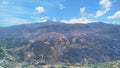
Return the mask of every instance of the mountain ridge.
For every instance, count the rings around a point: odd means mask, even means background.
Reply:
[[[79,63],[86,63],[86,61],[90,63],[96,63],[109,61],[113,61],[120,60],[120,25],[115,25],[103,23],[98,23],[80,24],[69,24],[59,23],[61,24],[45,25],[47,24],[40,26],[42,25],[35,24],[34,28],[32,25],[34,24],[30,24],[30,26],[26,25],[14,26],[1,29],[0,30],[0,46],[5,46],[7,49],[7,53],[15,58],[16,61],[21,62],[26,62],[30,64],[36,64],[38,65],[43,63],[47,64],[51,64],[68,63],[72,64]],[[8,59],[12,59],[11,58],[5,55]],[[52,23],[52,21],[51,21],[47,23]]]
[[[8,27],[20,26],[24,26],[35,25],[43,26],[52,25],[65,24],[107,24],[109,23],[100,22],[96,22],[84,23],[67,23],[56,21],[46,20],[48,21],[42,22],[37,22],[33,23],[21,24],[17,25],[7,26]],[[111,25],[120,25],[118,24],[108,24]],[[0,27],[1,28],[7,28],[5,27]]]

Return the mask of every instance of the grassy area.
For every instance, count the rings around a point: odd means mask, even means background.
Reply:
[[[11,62],[7,61],[5,62],[0,66],[3,66],[5,68],[120,68],[120,61],[109,62],[101,63],[94,65],[96,64],[88,64],[80,65],[82,64],[70,65],[71,64],[67,65],[63,65],[65,64],[59,65],[61,64],[57,65],[30,65],[26,63],[25,63]]]

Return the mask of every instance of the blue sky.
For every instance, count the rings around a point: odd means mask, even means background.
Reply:
[[[99,22],[104,22],[112,24],[120,24],[120,0],[0,0],[0,27],[4,27],[13,25],[26,24],[38,22],[43,22],[49,20],[55,21],[59,21],[72,24],[77,23],[85,23],[96,22],[101,21]]]

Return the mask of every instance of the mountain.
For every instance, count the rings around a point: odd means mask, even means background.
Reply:
[[[64,64],[62,63],[68,64],[85,63],[94,64],[104,62],[112,61],[116,61],[120,60],[120,25],[106,24],[107,23],[98,22],[86,24],[67,24],[59,22],[47,21],[48,22],[41,23],[27,24],[14,26],[6,27],[1,27],[0,30],[0,44],[1,48],[0,53],[0,57],[5,57],[6,59],[6,61],[25,62],[29,64],[39,65],[42,64]]]

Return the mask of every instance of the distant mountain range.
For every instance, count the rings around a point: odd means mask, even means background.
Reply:
[[[46,21],[48,22],[39,23],[27,24],[14,26],[6,27],[1,27],[0,30],[0,44],[1,48],[0,53],[0,57],[4,57],[7,59],[5,60],[21,62],[26,62],[30,64],[36,64],[34,65],[45,64],[57,64],[68,63],[72,64],[79,63],[96,63],[110,61],[115,61],[120,60],[120,25],[106,24],[107,23],[98,22],[86,24],[67,24],[60,22]]]

